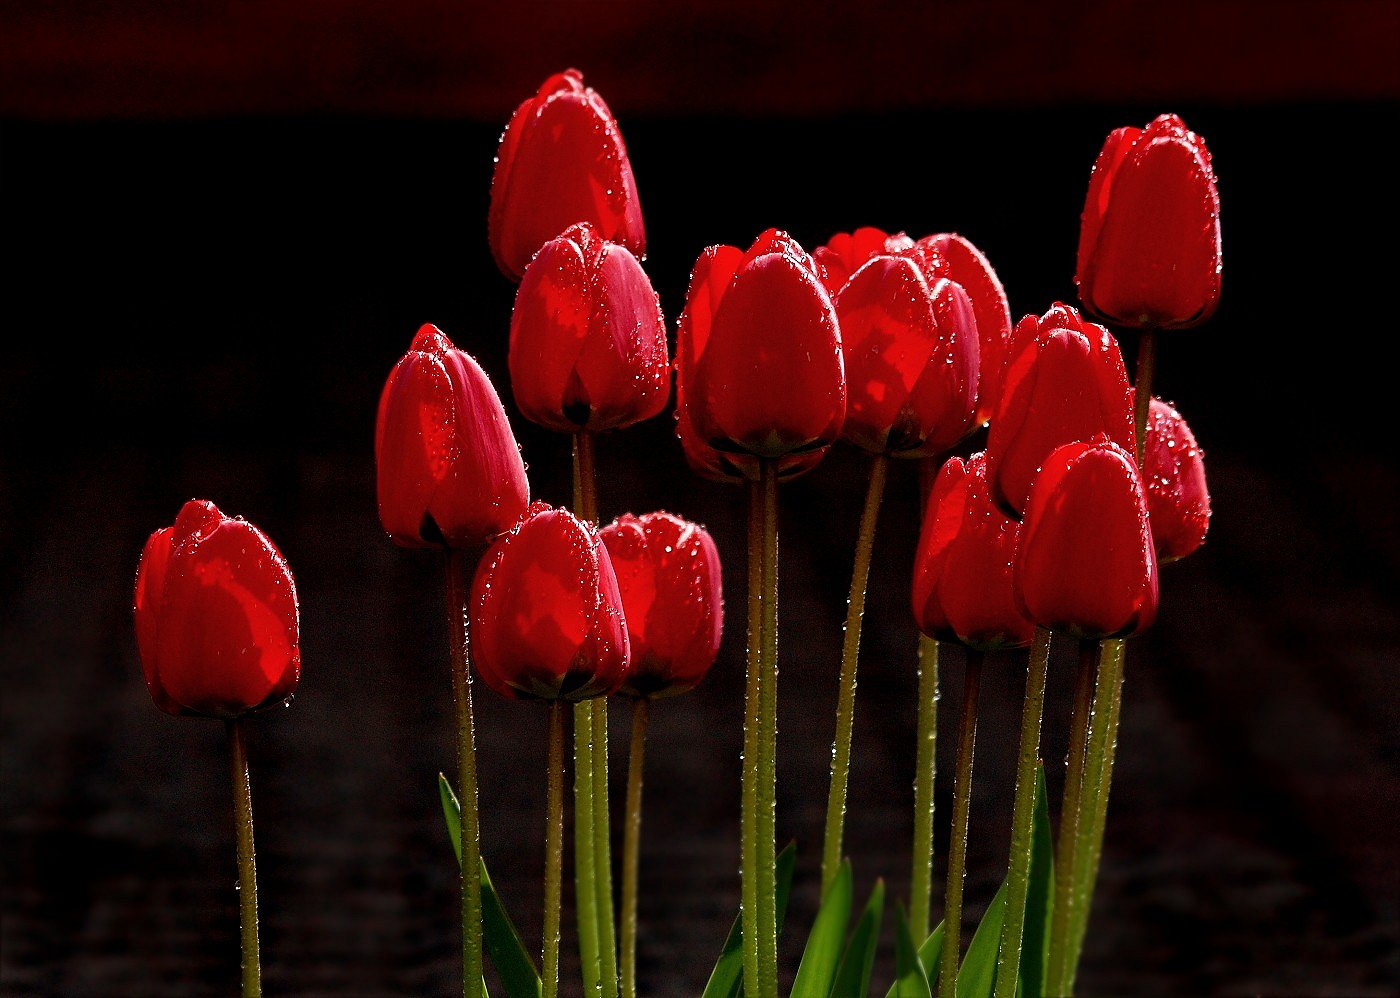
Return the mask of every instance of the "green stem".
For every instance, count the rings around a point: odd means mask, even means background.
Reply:
[[[562,879],[564,806],[564,747],[567,722],[565,701],[555,700],[549,704],[545,854],[542,961],[542,998],[557,998],[559,990],[560,916]]]
[[[921,942],[928,937],[931,905],[934,839],[937,713],[939,694],[939,644],[934,639],[920,635],[917,704],[917,735],[915,766],[910,922],[911,933]]]
[[[245,998],[261,998],[261,988],[256,871],[251,793],[243,718],[231,718],[225,723],[229,739],[238,869],[238,885],[240,909],[241,968],[242,994]]]
[[[601,994],[602,976],[599,937],[599,916],[596,900],[597,895],[596,852],[594,841],[594,796],[592,734],[593,700],[585,700],[573,705],[574,779],[574,861],[576,917],[582,976],[586,995]]]
[[[593,838],[595,853],[595,888],[598,919],[598,940],[603,998],[618,998],[618,970],[611,855],[610,818],[610,795],[608,758],[607,699],[600,697],[593,701],[592,773],[593,785]]]
[[[761,692],[763,611],[762,602],[763,574],[763,505],[761,486],[756,481],[750,485],[748,535],[748,638],[742,772],[741,824],[741,928],[744,988],[746,994],[759,995],[758,866],[762,861],[758,847],[758,823],[760,767],[759,726]]]
[[[465,998],[480,998],[483,989],[482,920],[479,868],[480,856],[478,789],[469,652],[469,619],[468,592],[465,580],[468,559],[464,552],[454,549],[447,552],[446,571],[447,606],[453,689],[457,717],[458,793],[461,811],[461,861],[460,865],[463,961],[463,991]]]
[[[1135,383],[1134,413],[1136,460],[1140,467],[1143,459],[1155,366],[1156,342],[1156,331],[1149,328],[1140,332]]]
[[[1046,628],[1037,627],[1030,655],[1023,708],[1017,775],[1013,808],[1010,857],[1006,885],[1006,904],[998,958],[994,998],[1012,998],[1016,995],[1029,883],[1029,870],[1032,852],[1033,817],[1036,776],[1051,635]]]
[[[889,459],[881,453],[873,458],[865,503],[859,525],[845,626],[836,715],[836,727],[831,769],[822,864],[822,897],[826,894],[840,869],[851,756],[861,630],[874,537]]]
[[[777,998],[776,853],[776,762],[777,740],[778,627],[778,467],[775,459],[760,460],[760,485],[763,511],[762,624],[763,645],[759,724],[759,798],[757,833],[758,862],[757,867],[760,988],[756,998]]]
[[[1099,652],[1099,641],[1082,639],[1079,644],[1079,659],[1071,718],[1071,734],[1066,770],[1054,871],[1055,886],[1052,912],[1047,979],[1049,995],[1068,994],[1068,941],[1071,916],[1075,902],[1073,895],[1074,872],[1079,828],[1086,820],[1084,812],[1084,784],[1090,724],[1093,716],[1092,702],[1095,682],[1095,667]]]
[[[952,824],[945,895],[944,935],[942,948],[939,993],[946,998],[955,998],[959,965],[962,904],[969,819],[981,670],[984,658],[983,652],[969,648],[966,653],[966,670],[958,752],[955,775]]]
[[[648,699],[636,699],[633,706],[624,833],[621,908],[621,989],[623,998],[636,998],[636,951],[639,860],[644,772],[644,758],[649,708]]]

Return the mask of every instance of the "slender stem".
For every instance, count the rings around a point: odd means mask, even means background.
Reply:
[[[1143,459],[1155,366],[1156,342],[1156,331],[1150,328],[1142,330],[1140,334],[1135,383],[1134,413],[1136,457],[1137,463],[1141,466]]]
[[[559,987],[560,913],[562,888],[564,801],[564,747],[567,723],[566,703],[555,699],[549,706],[545,854],[542,963],[543,968],[542,991],[543,998],[557,998]]]
[[[261,998],[261,984],[254,832],[251,796],[243,718],[232,718],[226,724],[229,740],[237,852],[240,913],[242,995],[246,998]]]
[[[776,784],[778,641],[778,491],[776,459],[762,459],[760,463],[760,486],[763,501],[762,624],[763,646],[759,725],[760,761],[758,823],[758,857],[759,951],[760,989],[756,998],[777,998],[776,855]]]
[[[573,480],[573,512],[579,518],[597,524],[598,518],[596,483],[594,436],[587,432],[574,434],[572,456]]]
[[[759,727],[762,660],[763,514],[762,491],[758,482],[751,484],[748,533],[748,638],[742,774],[741,831],[741,932],[743,947],[743,972],[745,994],[759,995],[758,869],[762,856],[758,848],[759,762],[762,751],[759,746]]]
[[[596,852],[594,842],[594,798],[592,734],[593,700],[585,700],[573,705],[574,777],[574,860],[576,918],[582,975],[586,994],[597,995],[601,993],[602,970],[599,943],[599,916],[596,900]]]
[[[945,895],[945,916],[940,975],[939,993],[946,998],[955,998],[959,965],[962,904],[975,746],[980,679],[984,655],[981,651],[969,648],[966,653],[966,669],[958,751],[955,776],[952,824]]]
[[[852,745],[860,640],[868,578],[876,526],[887,472],[888,458],[881,453],[873,458],[865,503],[859,525],[844,634],[836,716],[836,727],[831,769],[822,864],[822,897],[826,894],[840,868]]]
[[[916,753],[915,762],[910,924],[911,931],[920,944],[928,937],[931,905],[934,840],[937,713],[939,694],[939,642],[921,634],[919,648]]]
[[[448,550],[446,565],[447,606],[453,690],[457,717],[458,789],[461,812],[461,861],[460,865],[463,963],[463,991],[465,998],[480,998],[483,989],[482,920],[479,868],[480,856],[478,788],[469,651],[470,646],[468,592],[465,581],[468,556],[460,550]]]
[[[621,989],[623,998],[636,998],[636,952],[639,861],[646,734],[650,701],[643,698],[634,701],[632,720],[624,833],[621,908]]]
[[[1054,870],[1055,887],[1052,911],[1047,980],[1049,995],[1067,994],[1069,925],[1073,908],[1073,879],[1079,827],[1087,820],[1084,813],[1084,782],[1090,724],[1093,716],[1092,703],[1099,646],[1097,640],[1080,640],[1079,658],[1071,720],[1071,730]]]
[[[607,700],[600,697],[593,701],[592,773],[593,785],[593,838],[595,854],[595,887],[598,921],[598,941],[603,998],[618,998],[618,966],[612,876],[610,824],[610,794],[608,757]]]
[[[1006,885],[1006,904],[998,958],[995,991],[996,998],[1012,998],[1016,994],[1029,884],[1036,775],[1051,636],[1047,629],[1038,627],[1030,654],[1023,708],[1018,766],[1013,809],[1010,856]]]

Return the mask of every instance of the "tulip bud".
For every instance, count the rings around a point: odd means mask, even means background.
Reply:
[[[1014,577],[1017,597],[1024,613],[1038,625],[1091,640],[1131,636],[1148,628],[1155,618],[1158,602],[1157,568],[1143,487],[1131,453],[1100,435],[1093,440],[1061,446],[1050,455],[1032,485],[1016,557]]]
[[[1162,115],[1145,129],[1119,128],[1110,134],[1093,168],[1081,226],[1077,281],[1081,300],[1090,311],[1125,326],[1153,328],[1184,328],[1204,322],[1215,310],[1220,293],[1221,254],[1218,192],[1206,143],[1174,115]]]
[[[820,277],[833,300],[849,278],[874,256],[881,254],[897,254],[914,246],[913,240],[903,232],[891,235],[875,227],[861,227],[850,233],[837,233],[824,245],[817,248],[812,254]]]
[[[264,533],[243,519],[226,517],[209,501],[191,500],[183,506],[173,526],[154,531],[144,546],[136,579],[134,609],[138,646],[146,683],[156,705],[172,715],[200,715],[226,719],[288,701],[297,687],[300,665],[298,606],[294,580],[285,559]]]
[[[379,405],[376,434],[377,487],[381,524],[395,542],[406,547],[448,546],[458,548],[478,545],[513,526],[529,503],[529,490],[522,458],[501,402],[488,377],[471,356],[457,349],[436,326],[422,325],[410,348],[389,375]]]
[[[687,306],[691,329],[681,352],[686,412],[701,443],[720,452],[754,458],[786,458],[821,451],[838,437],[845,414],[846,392],[837,318],[811,258],[787,234],[769,229],[736,261],[733,247],[712,248],[693,273]]]
[[[931,492],[916,557],[913,596],[915,616],[922,630],[933,638],[954,639],[981,651],[1028,646],[1035,627],[1023,614],[1015,598],[1012,569],[1020,527],[992,503],[985,472],[985,454],[978,453],[965,462],[955,457],[944,464]]]
[[[877,255],[862,266],[846,283],[836,299],[848,395],[843,436],[868,451],[908,456],[943,453],[965,437],[974,427],[979,371],[978,335],[972,305],[965,291],[956,283],[942,279],[929,281],[915,262],[903,256]]]
[[[716,658],[720,641],[723,615],[720,561],[714,542],[705,528],[662,511],[641,516],[625,515],[600,531],[619,584],[631,651],[631,665],[621,691],[633,697],[652,698],[676,695],[690,690],[702,680]]]
[[[1154,543],[1159,563],[1174,561],[1193,553],[1204,541],[1210,518],[1210,502],[1205,474],[1204,455],[1188,425],[1174,407],[1154,397],[1151,401],[1147,426],[1143,461],[1148,506]]]
[[[994,499],[1009,514],[1019,517],[1024,510],[1034,476],[1050,453],[1063,444],[1086,440],[1101,432],[1131,453],[1134,443],[1129,383],[1117,343],[1105,328],[1083,320],[1074,308],[1057,303],[1043,317],[1026,316],[1014,331],[1012,353],[992,422],[987,447],[987,474]]]
[[[594,528],[569,512],[536,501],[519,523],[489,548],[477,569],[472,588],[470,615],[473,660],[482,679],[490,689],[510,698],[580,701],[616,692],[626,677],[629,664],[629,645],[618,583],[607,552]]]

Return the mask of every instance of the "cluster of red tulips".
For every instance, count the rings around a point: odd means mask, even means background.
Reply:
[[[1079,244],[1078,291],[1086,312],[1139,333],[1136,385],[1131,385],[1114,335],[1065,303],[1013,325],[1002,285],[987,258],[968,240],[948,232],[917,239],[867,228],[836,235],[812,254],[774,228],[745,249],[712,245],[695,263],[671,361],[660,302],[642,265],[646,241],[636,184],[619,128],[600,96],[573,70],[551,78],[516,110],[500,141],[489,218],[490,247],[502,272],[517,282],[508,365],[514,402],[525,419],[573,437],[574,493],[570,510],[534,501],[503,403],[483,369],[433,325],[423,325],[389,377],[379,405],[376,444],[380,520],[398,545],[444,550],[458,738],[457,788],[440,787],[461,870],[464,994],[484,994],[484,949],[511,997],[558,994],[567,735],[573,720],[574,881],[580,963],[586,994],[634,998],[642,759],[650,701],[694,688],[716,659],[722,624],[721,568],[706,529],[665,511],[626,516],[598,529],[594,438],[663,413],[675,370],[677,438],[698,474],[749,488],[748,655],[742,766],[741,911],[704,994],[777,998],[777,940],[792,871],[791,853],[775,854],[779,482],[812,470],[841,438],[871,454],[840,667],[820,906],[791,994],[841,998],[868,993],[884,903],[880,886],[852,929],[851,870],[841,854],[866,577],[890,457],[918,459],[926,503],[911,596],[920,643],[911,895],[897,922],[894,995],[1072,994],[1101,848],[1121,702],[1124,640],[1149,628],[1158,608],[1158,564],[1188,555],[1203,542],[1210,514],[1201,450],[1178,411],[1150,395],[1157,330],[1194,326],[1213,314],[1220,287],[1218,200],[1206,146],[1174,116],[1111,134],[1092,172]],[[147,542],[136,583],[136,626],[145,679],[162,710],[225,719],[231,738],[240,866],[245,994],[260,994],[252,820],[242,718],[292,697],[299,673],[297,598],[287,561],[255,526],[194,500]],[[471,670],[495,693],[549,705],[544,940],[538,967],[511,926],[480,857]],[[966,951],[959,936],[979,681],[984,654],[1029,648],[1008,874]],[[955,644],[966,652],[944,921],[931,932],[934,757],[939,654]],[[1057,837],[1052,835],[1038,759],[1051,633],[1072,637],[1081,649]],[[606,709],[613,695],[630,702],[633,721],[619,912],[614,912]]]

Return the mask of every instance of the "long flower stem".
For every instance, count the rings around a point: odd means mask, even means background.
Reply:
[[[939,644],[933,639],[920,634],[917,701],[917,719],[910,912],[910,927],[917,944],[928,937],[931,910],[934,844],[937,714],[939,694]],[[918,470],[921,516],[925,508],[938,468],[938,458],[929,458],[920,462]]]
[[[836,715],[836,727],[833,750],[822,864],[822,897],[826,894],[840,869],[851,757],[860,639],[872,550],[879,510],[887,474],[888,458],[882,454],[873,458],[865,503],[859,525],[845,626]]]
[[[542,998],[557,998],[559,990],[560,918],[562,875],[564,807],[564,747],[567,722],[565,701],[555,700],[549,705],[545,854],[542,962]]]
[[[1099,652],[1099,641],[1080,640],[1079,659],[1071,718],[1071,730],[1055,862],[1055,885],[1052,912],[1047,981],[1049,995],[1068,995],[1068,935],[1074,900],[1073,893],[1075,861],[1079,828],[1086,820],[1084,812],[1084,783],[1096,665]]]
[[[468,593],[465,578],[467,554],[454,548],[448,552],[446,566],[447,606],[453,689],[457,718],[458,792],[461,811],[461,861],[460,865],[463,963],[463,991],[465,998],[480,998],[483,989],[482,920],[479,868],[480,856],[478,788],[469,651]]]
[[[758,845],[758,823],[760,767],[759,726],[761,692],[763,611],[762,602],[763,572],[763,503],[760,483],[754,482],[750,485],[748,532],[748,642],[741,789],[741,925],[744,989],[746,994],[759,995],[758,867],[762,861]]]
[[[634,701],[633,707],[625,817],[623,853],[621,910],[621,989],[623,998],[636,998],[636,954],[639,860],[644,772],[644,758],[649,709],[649,701],[644,698]]]
[[[760,462],[760,484],[763,511],[762,608],[763,649],[759,712],[760,754],[759,764],[758,851],[759,956],[760,986],[756,998],[777,998],[776,852],[776,762],[777,740],[778,627],[778,501],[777,461],[763,458]]]
[[[615,912],[612,885],[610,821],[610,799],[607,725],[608,711],[606,697],[593,700],[592,762],[595,869],[595,889],[598,918],[598,940],[603,998],[618,998],[618,967]]]
[[[1135,380],[1134,414],[1136,457],[1139,467],[1142,464],[1155,368],[1156,342],[1156,331],[1150,328],[1141,330]]]
[[[965,683],[954,788],[952,825],[945,896],[945,916],[940,975],[939,993],[946,998],[955,998],[960,950],[960,936],[965,865],[981,671],[984,657],[981,651],[968,649],[966,655]]]
[[[602,974],[599,944],[599,915],[596,902],[597,880],[595,865],[596,853],[594,839],[594,798],[592,732],[593,700],[585,700],[573,705],[574,777],[574,865],[576,918],[581,969],[586,995],[600,995]]]
[[[232,718],[226,724],[229,741],[238,867],[238,882],[240,909],[241,977],[243,998],[261,998],[261,982],[253,816],[243,718]]]
[[[1036,776],[1051,636],[1047,629],[1038,627],[1030,654],[1023,707],[1017,775],[1013,808],[1010,855],[1006,886],[1006,904],[999,950],[994,998],[1012,998],[1016,994],[1029,884],[1029,872],[1032,850],[1033,814]]]

